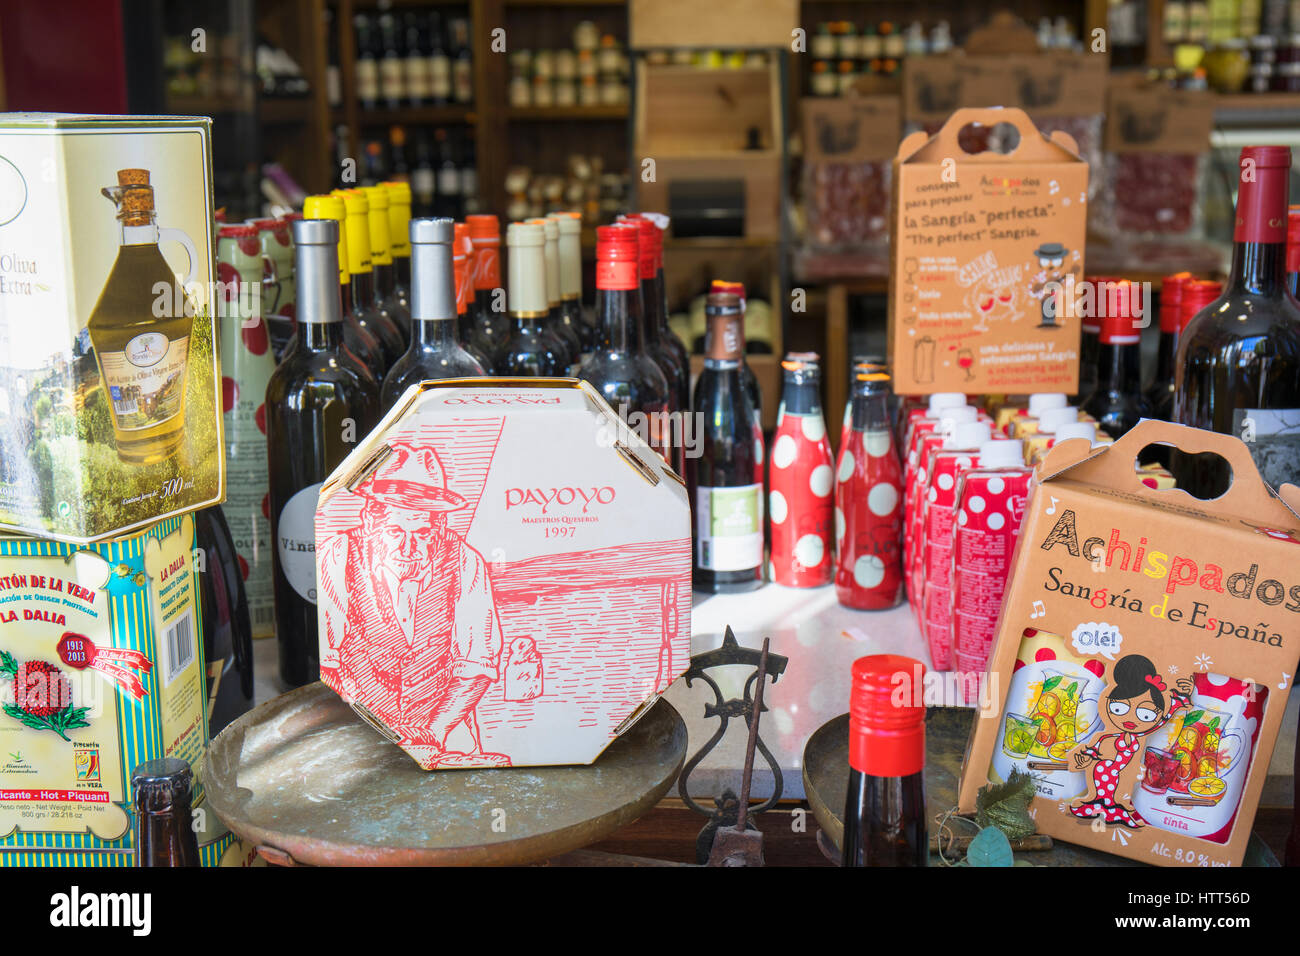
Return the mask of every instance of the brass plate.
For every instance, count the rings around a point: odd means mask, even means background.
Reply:
[[[684,763],[688,731],[675,709],[662,699],[589,766],[422,771],[410,757],[374,732],[333,692],[318,682],[269,701],[230,724],[210,745],[204,776],[208,804],[236,835],[269,850],[268,859],[314,865],[516,865],[547,859],[596,842],[645,813],[670,789]]]

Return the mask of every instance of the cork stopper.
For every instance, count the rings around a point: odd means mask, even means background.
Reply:
[[[141,185],[146,186],[150,185],[150,174],[147,169],[131,168],[119,170],[117,174],[118,184],[121,186]]]

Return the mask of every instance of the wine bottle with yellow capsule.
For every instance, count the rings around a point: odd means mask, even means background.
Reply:
[[[369,202],[361,189],[335,190],[344,201],[346,216],[344,223],[351,291],[350,313],[354,321],[378,342],[379,354],[376,361],[365,358],[379,382],[405,347],[401,334],[381,312],[375,302],[374,268],[370,239]]]
[[[409,183],[401,181],[388,181],[381,184],[388,191],[390,247],[393,256],[394,278],[392,289],[392,299],[400,308],[399,314],[405,316],[405,321],[409,324],[411,312],[410,296],[412,279],[411,262],[411,247],[409,239],[409,226],[411,219],[412,192]]]
[[[338,223],[337,261],[339,268],[339,291],[343,322],[343,336],[347,351],[378,384],[382,379],[376,370],[382,367],[382,351],[379,341],[359,323],[352,309],[353,292],[348,264],[350,255],[347,242],[346,207],[341,195],[309,195],[304,203],[304,217],[310,219],[331,219]],[[293,348],[290,342],[285,354]]]
[[[336,279],[338,224],[332,219],[304,219],[293,224],[299,301],[298,330],[290,349],[269,382],[266,395],[275,609],[281,680],[292,687],[318,679],[315,546],[315,510],[320,487],[328,476],[379,421],[379,386],[344,346],[344,323]]]
[[[396,276],[392,244],[389,190],[381,185],[363,188],[369,205],[368,217],[373,269],[375,303],[385,324],[391,326],[403,340],[403,345],[409,339],[410,313],[398,303],[394,294]]]

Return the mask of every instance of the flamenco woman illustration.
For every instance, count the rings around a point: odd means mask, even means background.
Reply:
[[[1118,823],[1135,830],[1147,826],[1146,822],[1136,810],[1118,801],[1116,795],[1128,768],[1141,746],[1141,739],[1160,728],[1189,703],[1194,686],[1189,678],[1177,680],[1175,690],[1170,691],[1150,660],[1142,655],[1127,655],[1117,662],[1114,669],[1114,683],[1106,697],[1102,716],[1115,733],[1102,735],[1096,742],[1076,753],[1074,759],[1077,768],[1082,769],[1093,762],[1090,790],[1081,800],[1070,805],[1071,814],[1084,819],[1099,818],[1108,823]]]

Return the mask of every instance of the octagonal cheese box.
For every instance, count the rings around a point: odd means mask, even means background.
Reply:
[[[413,387],[322,486],[316,517],[320,678],[372,725],[427,769],[590,764],[689,664],[691,595],[691,522],[687,493],[681,478],[586,384],[570,379],[479,379],[421,383]]]

